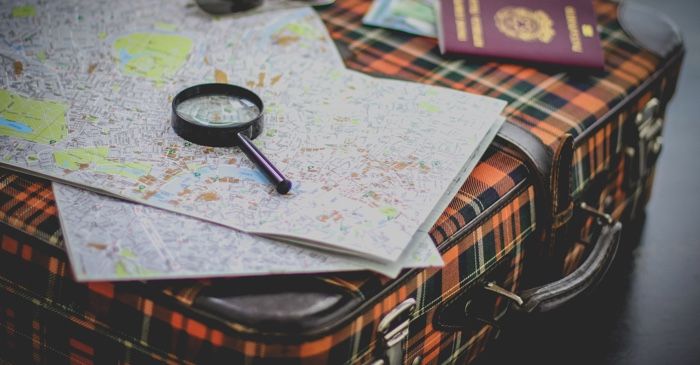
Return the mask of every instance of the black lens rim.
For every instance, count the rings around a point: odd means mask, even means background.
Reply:
[[[196,2],[199,8],[210,14],[217,15],[233,13],[245,11],[258,7],[262,4],[263,0],[208,0],[210,1],[197,0]]]
[[[264,106],[261,98],[251,90],[233,84],[211,83],[209,84],[201,84],[189,87],[179,92],[172,100],[172,108],[171,125],[176,134],[186,140],[199,145],[214,147],[228,147],[237,146],[236,133],[242,133],[252,140],[259,136],[263,129],[263,114]],[[207,126],[187,120],[177,113],[177,106],[184,101],[192,98],[208,95],[223,95],[241,98],[252,102],[259,110],[258,115],[250,121],[232,126]]]

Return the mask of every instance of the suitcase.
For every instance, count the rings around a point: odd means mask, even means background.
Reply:
[[[514,313],[547,312],[588,291],[602,278],[617,249],[622,224],[642,210],[651,193],[655,162],[661,150],[665,110],[674,92],[684,52],[681,39],[674,25],[658,14],[630,4],[596,0],[607,71],[600,74],[561,73],[547,68],[484,61],[447,60],[439,56],[435,40],[360,25],[370,2],[339,0],[333,5],[319,10],[348,67],[370,74],[444,86],[508,100],[507,124],[430,232],[446,263],[442,269],[406,270],[396,279],[390,280],[368,272],[250,278],[83,284],[74,281],[64,248],[50,182],[2,170],[0,174],[0,359],[15,364],[147,364],[154,363],[253,364],[435,364],[472,362],[498,334],[504,319]]]

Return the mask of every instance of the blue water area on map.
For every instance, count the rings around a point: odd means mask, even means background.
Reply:
[[[243,167],[238,167],[225,165],[213,167],[207,166],[201,167],[193,174],[188,174],[172,180],[164,186],[155,194],[148,199],[149,201],[168,202],[177,197],[178,192],[183,189],[190,188],[199,184],[205,179],[215,177],[213,178],[232,177],[255,182],[263,185],[268,184],[267,177],[260,171],[256,169],[251,169]]]
[[[172,199],[174,195],[168,192],[160,191],[159,192],[154,195],[153,195],[152,199],[163,202],[166,202]]]
[[[125,65],[127,64],[137,56],[135,56],[127,52],[125,49],[121,48],[119,51],[120,64]]]
[[[19,122],[8,120],[1,117],[0,118],[0,127],[6,127],[14,130],[21,133],[30,133],[34,130],[33,129],[27,125]]]
[[[244,179],[264,184],[268,183],[266,176],[260,171],[256,169],[241,168],[230,166],[220,166],[218,172],[222,176],[238,178]]]

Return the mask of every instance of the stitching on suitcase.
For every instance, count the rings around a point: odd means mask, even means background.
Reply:
[[[483,330],[481,330],[471,336],[465,343],[463,343],[461,347],[457,348],[457,351],[452,353],[450,358],[453,361],[461,356],[460,354],[464,352],[468,348],[473,345],[477,341],[481,339],[479,338],[482,334]],[[407,358],[411,358],[420,353],[426,350],[422,347],[421,347],[411,352],[407,352]],[[430,342],[430,344],[441,341],[441,338],[437,338],[437,339]],[[453,337],[457,334],[455,333],[451,333],[450,336]],[[430,345],[426,341],[423,346]],[[443,362],[443,364],[450,362],[449,358],[446,362]]]
[[[417,314],[415,318],[421,317],[434,308],[437,304],[442,303],[442,299],[445,295],[449,296],[454,292],[460,289],[461,284],[473,278],[476,273],[472,274],[461,280],[453,287],[444,292],[440,297],[424,305],[421,311]],[[180,358],[171,353],[156,349],[147,344],[142,344],[141,340],[120,331],[117,331],[101,322],[95,321],[94,323],[110,330],[125,339],[131,339],[134,344],[138,344],[146,349],[151,349],[171,357]],[[506,255],[518,244],[518,241],[522,241],[525,235],[530,233],[536,223],[529,226],[508,245],[503,247],[505,248],[498,253],[502,254],[506,250],[510,251]],[[505,201],[504,205],[508,205],[526,193],[530,194],[531,186],[528,186],[519,193],[514,195]],[[487,274],[494,266],[496,255],[485,263],[485,268],[483,274]],[[364,356],[374,348],[377,341],[375,340],[369,344],[361,353],[360,357]],[[464,234],[460,239],[455,239],[454,243],[447,247],[446,249],[454,247],[463,238],[468,234],[473,232],[474,228]],[[489,220],[499,213],[499,210],[494,210],[492,213],[484,217],[483,221]],[[66,310],[73,313],[86,322],[83,315],[75,311],[70,308],[66,307]],[[19,285],[19,288],[33,294],[38,297],[35,292]],[[61,315],[60,313],[47,307],[46,309]],[[6,279],[0,276],[0,279]],[[495,204],[501,203],[497,201]],[[450,299],[455,301],[455,298]],[[348,361],[343,364],[348,364]],[[145,350],[138,350],[143,352]]]
[[[472,273],[471,275],[461,280],[453,287],[442,293],[441,297],[430,302],[424,305],[421,312],[416,315],[416,317],[420,316],[432,309],[432,308],[436,302],[443,302],[442,297],[450,294],[456,290],[460,289],[460,285],[466,281],[472,279],[476,273]],[[504,247],[498,254],[502,254],[505,250],[509,251],[518,244],[517,241],[522,241],[525,235],[531,233],[531,231],[536,225],[536,221],[535,223],[524,229],[522,233],[513,239],[510,244]],[[527,192],[529,195],[530,186],[526,187],[520,194],[516,194],[505,202],[504,206],[512,203],[513,201]],[[483,274],[487,274],[493,267],[493,265],[496,255],[485,263],[485,267]],[[446,250],[453,247],[463,238],[474,231],[470,230],[460,237],[460,239],[456,239],[453,244],[446,249]],[[485,221],[491,218],[501,211],[496,210],[482,219]]]
[[[524,240],[525,233],[529,234],[532,230],[532,226],[524,230],[523,233],[514,239],[511,244],[505,247],[499,253],[503,255],[507,255],[511,254],[514,248],[518,245],[522,244]],[[461,284],[465,281],[470,279],[470,276],[461,281],[456,285],[445,292],[443,295],[447,295],[451,294],[456,290],[461,290],[460,284]],[[462,297],[459,293],[442,302],[446,306],[450,305]],[[493,263],[494,259],[490,259],[488,264],[488,268],[484,271],[484,275],[490,271],[494,267]],[[509,252],[503,253],[506,249]]]
[[[443,303],[439,298],[429,303],[424,306],[422,311],[417,314],[409,323],[422,316],[431,310],[439,304]],[[376,340],[371,342],[359,353],[358,358],[360,358],[371,352],[377,342]],[[496,266],[493,264],[493,260],[489,260],[489,267],[483,271],[485,275]],[[511,242],[515,242],[519,240],[522,241],[525,231]],[[455,288],[459,288],[459,284],[465,281],[463,280],[456,285],[445,293],[452,292]],[[517,243],[506,246],[504,249],[509,248],[512,250],[513,247],[517,246]],[[354,360],[351,359],[341,364],[345,365],[352,363]],[[527,228],[528,231],[531,230],[534,225],[530,226],[532,227]],[[457,299],[453,297],[454,298],[449,299],[453,301]],[[511,253],[509,251],[506,255]],[[439,303],[434,305],[437,301]]]
[[[439,298],[434,300],[423,306],[423,307],[409,323],[424,315],[438,305],[442,303],[447,303],[447,301],[443,302],[442,299],[445,295],[450,295],[454,292],[461,289],[461,284],[466,281],[471,280],[476,273],[472,273],[471,275],[461,280],[454,286],[443,293]],[[532,224],[524,230],[521,234],[514,238],[510,245],[504,246],[504,249],[498,252],[502,255],[505,250],[509,250],[505,255],[510,254],[513,248],[519,244],[521,244],[526,235],[530,234],[536,224]],[[478,275],[484,275],[491,271],[495,267],[496,255],[485,264],[484,272]],[[510,204],[525,193],[530,194],[530,186],[529,186],[521,192],[508,199],[504,205],[508,205]],[[375,340],[368,344],[368,346],[361,352],[362,356],[371,351],[377,341]],[[484,221],[489,219],[496,215],[499,211],[497,210],[484,218]],[[455,296],[449,299],[453,302],[459,296]],[[471,230],[464,234],[462,238],[474,231]],[[350,359],[342,364],[343,365],[352,363]],[[455,240],[455,245],[458,241],[460,240]],[[454,246],[453,244],[450,248]]]
[[[40,341],[35,340],[30,336],[19,330],[10,328],[10,327],[4,324],[0,324],[4,328],[8,331],[11,331],[24,338],[29,340],[33,343],[38,343],[43,347],[48,349],[68,359],[75,360],[86,365],[90,363],[80,361],[72,358],[65,353],[56,349],[53,347]]]
[[[621,151],[610,151],[602,163],[603,168],[600,168],[600,172],[591,171],[591,174],[584,175],[576,189],[571,192],[571,196],[575,197],[588,187],[591,182],[599,176],[607,172],[611,171],[612,163],[612,158],[617,154],[621,154]],[[580,163],[578,165],[571,163],[575,173],[571,175],[571,179],[575,180],[579,170],[583,168],[583,162],[586,155],[591,156],[595,151],[591,151],[588,145],[582,142],[579,146],[575,146],[573,154],[573,160],[579,159]],[[622,135],[625,122],[618,124],[616,134],[618,135]],[[616,139],[620,139],[620,137],[615,137]],[[582,150],[586,148],[586,152]],[[637,109],[636,108],[631,110],[633,111]],[[596,170],[599,168],[596,165]],[[588,157],[591,159],[594,157]]]
[[[82,364],[88,365],[93,363],[91,361],[87,362],[71,357],[65,353],[47,344],[35,340],[28,335],[23,332],[16,329],[13,329],[12,331],[20,336],[24,338],[29,339],[34,343],[40,343],[41,347],[47,349],[64,357],[73,361],[76,361]],[[146,355],[148,355],[152,358],[151,354],[139,348],[133,347],[131,348]],[[4,329],[11,330],[10,328],[4,324],[0,324]]]
[[[0,211],[0,223],[4,223],[9,227],[15,229],[28,235],[34,237],[43,242],[51,246],[58,248],[55,244],[59,241],[58,237],[60,230],[57,231],[52,234],[46,233],[31,225],[26,223],[21,220],[16,218],[11,215],[7,215],[4,211]]]
[[[165,351],[152,347],[148,343],[144,344],[141,340],[108,326],[99,321],[92,322],[86,319],[84,315],[75,311],[71,308],[61,304],[62,309],[69,313],[75,314],[79,322],[90,323],[102,327],[101,331],[105,336],[119,339],[130,342],[134,346],[130,347],[149,355],[151,354],[145,350],[153,350],[154,353],[158,353],[168,358],[176,359],[182,363],[195,365],[192,361],[183,360],[171,352]],[[33,296],[46,306],[40,307],[49,312],[52,312],[66,319],[70,319],[52,306],[54,302],[43,300],[33,291],[9,281],[4,277],[0,275],[0,285],[4,282],[12,284],[17,288],[28,293]],[[32,301],[28,295],[15,291],[16,294],[26,300]]]
[[[442,298],[451,295],[453,292],[462,289],[460,285],[476,276],[488,273],[494,266],[497,257],[494,256],[485,263],[485,268],[483,273],[474,272],[457,283],[456,285],[442,293],[441,298],[436,299],[425,305],[422,311],[417,315],[419,316],[432,309],[434,303],[439,302],[443,303]],[[525,235],[531,233],[532,229],[535,225],[532,225],[527,228],[519,235],[513,239],[510,244],[503,247],[505,248],[498,252],[502,255],[508,255],[512,249],[519,244],[521,244],[525,237]],[[505,254],[504,251],[508,251]]]
[[[356,298],[363,300],[365,299],[364,293],[356,286],[351,283],[336,276],[332,276],[322,277],[314,276],[313,279],[320,281],[325,284],[332,285],[343,290],[345,292]]]
[[[494,217],[498,213],[502,210],[495,209],[484,217],[478,216],[473,220],[478,222],[479,224],[475,224],[471,227],[468,227],[472,224],[467,224],[451,236],[444,240],[438,248],[442,253],[452,248],[463,238],[474,231],[480,224]],[[518,188],[518,185],[522,184],[526,187],[512,194],[508,199],[498,200],[490,206],[502,205],[504,206],[511,204],[516,199],[534,187],[532,184],[524,184],[525,180],[524,180],[513,188]],[[467,230],[464,228],[470,228]]]

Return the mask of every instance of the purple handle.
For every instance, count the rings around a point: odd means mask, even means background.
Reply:
[[[292,185],[291,181],[285,178],[283,174],[276,168],[252,142],[247,136],[239,132],[236,134],[238,145],[248,158],[253,162],[264,172],[267,177],[275,186],[278,193],[285,194],[291,189]]]

